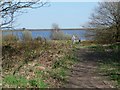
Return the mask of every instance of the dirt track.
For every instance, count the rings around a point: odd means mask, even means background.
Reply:
[[[82,49],[82,48],[78,50],[77,51],[76,55],[77,53],[79,60],[79,62],[75,65],[74,65],[72,69],[71,69],[69,74],[68,76],[68,80],[67,80],[65,85],[63,86],[66,88],[115,88],[113,82],[109,81],[107,77],[102,73],[98,70],[99,64],[98,66],[98,62],[104,58],[105,56],[106,55],[102,55],[93,51],[94,50],[86,49]]]

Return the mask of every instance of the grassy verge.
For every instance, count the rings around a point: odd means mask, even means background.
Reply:
[[[108,76],[110,80],[112,80],[118,84],[116,85],[119,89],[120,87],[120,44],[118,43],[119,44],[106,45],[102,45],[92,46],[88,47],[91,48],[95,50],[95,51],[101,53],[99,54],[104,55],[103,59],[100,63],[100,71],[104,73],[104,75]]]
[[[52,72],[50,72],[51,77],[52,77],[58,80],[62,81],[61,84],[65,84],[64,83],[67,79],[67,74],[68,74],[70,69],[77,61],[77,59],[75,55],[74,56],[74,52],[72,52],[68,53],[67,55],[64,55],[66,56],[60,59],[55,61],[52,67]]]

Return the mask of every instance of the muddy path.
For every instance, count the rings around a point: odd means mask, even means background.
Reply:
[[[107,76],[106,76],[102,73],[99,71],[99,64],[98,64],[102,59],[108,57],[104,54],[101,54],[89,49],[81,48],[82,49],[78,49],[76,53],[76,55],[77,55],[79,59],[78,63],[73,66],[70,70],[70,72],[68,76],[68,81],[67,79],[65,86],[64,84],[64,88],[115,88],[113,82],[109,80]]]

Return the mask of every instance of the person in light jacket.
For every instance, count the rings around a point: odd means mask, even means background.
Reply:
[[[73,34],[72,39],[72,44],[74,44],[76,39],[76,38]]]

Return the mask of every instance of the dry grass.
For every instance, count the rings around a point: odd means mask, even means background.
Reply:
[[[37,78],[41,78],[43,82],[43,83],[41,84],[46,83],[49,85],[45,87],[60,87],[61,83],[61,82],[64,78],[64,72],[63,67],[62,66],[66,67],[66,65],[70,67],[73,62],[69,60],[71,59],[64,58],[63,57],[65,57],[70,51],[71,50],[70,46],[71,45],[66,42],[62,43],[62,42],[60,43],[56,41],[39,41],[35,40],[31,42],[31,41],[25,43],[20,41],[15,43],[13,42],[9,43],[5,43],[4,41],[2,50],[3,52],[2,58],[3,64],[2,62],[3,72],[3,78],[4,84],[3,82],[3,87],[18,87],[16,86],[23,87],[35,87],[30,85],[34,85],[32,84],[38,85],[37,87],[39,87],[38,82]],[[16,80],[18,79],[15,77],[19,77],[20,76],[24,77],[23,81],[28,81],[28,85],[24,86],[18,86],[20,85],[15,86],[7,83],[9,83],[8,81],[6,84],[6,78],[14,81],[14,79]],[[63,64],[60,69],[59,66],[56,66],[56,68],[53,68],[54,64],[55,66],[56,61],[59,63],[63,62],[63,61],[67,61],[65,63],[69,63],[64,65],[64,63]],[[60,59],[64,59],[62,61]],[[47,85],[45,84],[42,86]],[[56,71],[57,69],[57,73]],[[14,78],[12,79],[10,78]],[[64,60],[65,59],[67,60]],[[70,63],[70,66],[69,65]]]

